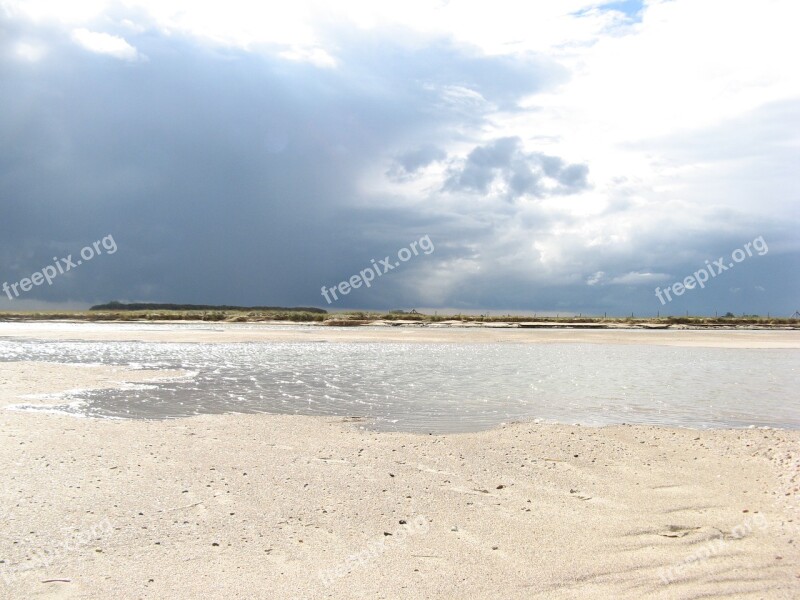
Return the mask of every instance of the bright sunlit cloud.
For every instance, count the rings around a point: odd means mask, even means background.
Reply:
[[[124,39],[120,37],[100,32],[94,32],[83,28],[73,29],[72,36],[74,41],[87,50],[100,54],[105,54],[123,60],[132,61],[138,58],[137,50]]]

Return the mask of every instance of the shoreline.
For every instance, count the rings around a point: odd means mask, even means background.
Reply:
[[[469,326],[463,327],[433,326],[408,326],[336,327],[291,323],[161,322],[130,322],[122,323],[100,322],[48,322],[18,323],[0,322],[0,339],[27,338],[49,340],[130,341],[198,343],[273,342],[313,342],[460,343],[584,343],[660,345],[684,347],[695,347],[800,349],[800,330],[716,329],[649,329],[633,328],[605,329],[486,327]]]
[[[792,598],[800,588],[800,431],[769,429],[694,430],[641,425],[617,425],[598,428],[549,424],[515,423],[476,433],[430,435],[362,430],[343,418],[272,415],[208,415],[163,421],[78,419],[56,415],[0,411],[0,452],[7,467],[0,471],[0,509],[5,533],[0,542],[0,597],[174,598],[195,596],[332,598],[371,597],[414,598],[484,597],[529,598],[620,597],[682,598],[691,595]],[[63,365],[27,363],[15,377],[0,377],[0,400],[25,393],[46,392],[79,376],[85,384],[121,384],[129,374],[96,365],[71,371]]]
[[[74,324],[140,325],[145,324],[176,325],[244,325],[316,327],[345,327],[350,328],[377,327],[451,329],[485,328],[490,329],[519,329],[630,330],[753,331],[800,331],[800,323],[770,323],[768,318],[763,322],[725,323],[716,318],[704,322],[704,318],[675,318],[676,323],[665,319],[619,319],[589,318],[573,320],[564,319],[524,320],[517,318],[510,320],[494,317],[488,320],[437,320],[371,319],[331,318],[323,321],[301,320],[290,320],[238,317],[221,319],[147,318],[89,318],[74,318],[11,317],[6,314],[0,318],[0,325],[10,323],[35,324],[39,323]],[[783,322],[788,319],[775,319]]]

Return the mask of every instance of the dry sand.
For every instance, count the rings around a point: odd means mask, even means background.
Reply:
[[[699,431],[640,426],[593,428],[520,423],[481,433],[440,436],[371,432],[343,419],[261,415],[206,416],[170,421],[112,421],[4,410],[0,412],[0,561],[0,598],[800,598],[800,475],[800,432],[776,430]],[[104,387],[155,375],[102,366],[75,367],[42,363],[0,363],[0,404],[20,402],[20,395],[83,387]]]

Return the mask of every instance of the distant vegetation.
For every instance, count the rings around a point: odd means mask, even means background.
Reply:
[[[166,321],[259,322],[273,322],[277,321],[315,323],[332,326],[357,326],[380,322],[387,324],[431,324],[449,322],[457,324],[500,323],[520,324],[524,326],[542,326],[567,327],[571,325],[578,327],[633,326],[652,327],[683,326],[703,328],[728,327],[800,327],[800,319],[768,317],[754,315],[710,317],[698,316],[668,316],[656,318],[569,316],[461,315],[429,315],[416,312],[395,310],[385,313],[358,311],[331,313],[319,308],[244,307],[164,304],[132,304],[111,303],[92,307],[89,311],[52,311],[0,312],[0,321],[24,321],[49,320],[131,322]]]
[[[206,321],[251,322],[289,321],[296,322],[322,322],[327,317],[325,313],[289,310],[285,311],[251,311],[229,310],[131,310],[109,311],[101,310],[79,311],[36,311],[0,312],[0,321],[52,321],[56,320],[96,322],[100,321],[121,322],[162,321]]]
[[[89,310],[92,311],[240,311],[279,312],[305,312],[327,314],[326,310],[313,307],[268,307],[264,306],[252,307],[246,307],[226,305],[208,305],[141,303],[124,303],[113,301],[106,304],[92,306]]]

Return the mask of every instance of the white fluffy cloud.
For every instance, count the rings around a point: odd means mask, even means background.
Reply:
[[[90,31],[84,28],[78,28],[72,31],[72,39],[78,44],[87,50],[95,53],[108,55],[121,60],[133,61],[140,57],[137,50],[127,42],[124,38],[106,33]]]

